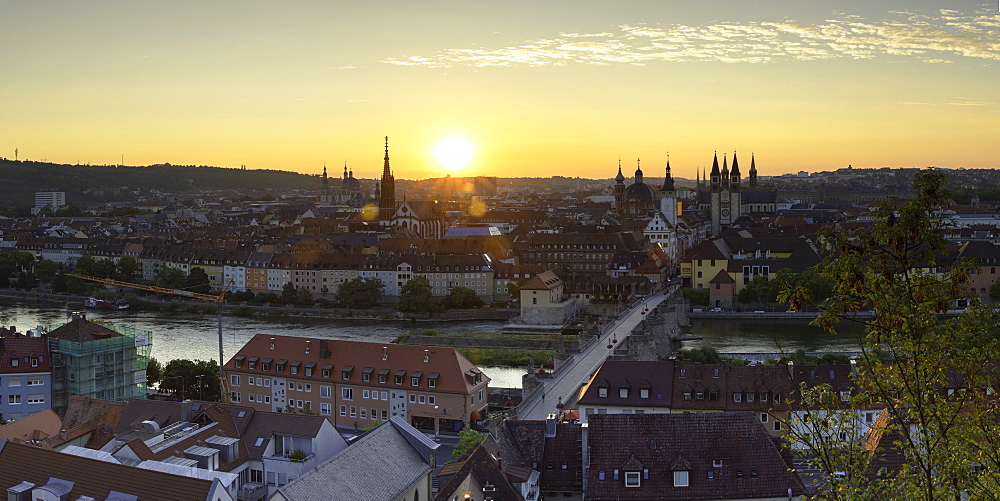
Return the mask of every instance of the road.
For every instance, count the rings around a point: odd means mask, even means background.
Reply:
[[[560,400],[570,401],[582,384],[586,383],[605,360],[609,353],[607,346],[616,337],[620,344],[644,318],[643,311],[647,308],[651,311],[659,304],[671,296],[659,292],[634,304],[607,328],[597,342],[592,343],[583,351],[575,355],[569,366],[562,368],[552,379],[541,379],[544,388],[522,403],[518,411],[519,419],[528,420],[544,420],[548,414],[558,412],[557,406]],[[676,285],[669,290],[671,295],[676,292]]]

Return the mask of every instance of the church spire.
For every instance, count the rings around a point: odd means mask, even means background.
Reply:
[[[390,168],[388,142],[388,135],[385,138],[385,146],[384,167],[381,181],[380,200],[379,207],[382,220],[388,220],[396,210],[396,205],[394,181],[394,177]]]
[[[752,152],[751,160],[751,164],[749,172],[749,181],[751,190],[757,188],[757,170],[755,164],[754,154]]]
[[[737,154],[735,150],[734,151],[734,160],[732,166],[731,176],[735,177],[739,177],[740,173],[738,163]]]
[[[720,172],[719,165],[716,152],[713,156],[713,159],[710,182],[713,191],[719,186],[720,182]]]
[[[674,182],[671,175],[671,168],[669,158],[669,152],[668,154],[664,183],[661,188],[661,192],[675,191]]]
[[[635,181],[638,185],[643,183],[643,173],[640,166],[640,160],[637,156],[637,169],[635,172]]]

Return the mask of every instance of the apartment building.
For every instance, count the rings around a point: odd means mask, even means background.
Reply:
[[[245,344],[225,365],[231,401],[263,411],[319,413],[337,427],[362,429],[378,421],[384,422],[397,415],[416,428],[428,431],[456,431],[486,415],[489,378],[453,348],[415,346],[258,334]]]
[[[51,361],[48,355],[45,339],[36,337],[13,336],[11,332],[0,328],[0,421],[15,420],[51,408]]]

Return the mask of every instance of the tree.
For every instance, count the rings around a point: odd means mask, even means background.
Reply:
[[[510,297],[511,301],[515,301],[519,300],[520,296],[520,289],[523,285],[527,283],[527,279],[522,278],[516,282],[508,282],[506,290]]]
[[[288,282],[283,286],[281,296],[281,301],[287,304],[294,304],[298,297],[296,288],[292,282]]]
[[[482,307],[484,303],[478,296],[473,289],[460,286],[455,286],[449,293],[444,300],[443,306],[448,309],[469,308],[473,308]]]
[[[118,270],[116,274],[116,280],[127,282],[132,282],[136,281],[138,273],[140,269],[138,261],[133,256],[123,256],[118,263]]]
[[[413,313],[432,313],[440,311],[442,308],[439,302],[433,298],[431,286],[429,280],[422,275],[410,280],[401,288],[398,309],[400,312]]]
[[[155,357],[151,357],[148,362],[146,372],[146,377],[147,385],[156,385],[162,381],[163,375],[163,366]]]
[[[34,271],[37,278],[43,282],[49,283],[53,281],[60,268],[58,264],[53,261],[46,259],[42,259],[37,262],[34,267]]]
[[[1000,431],[995,394],[1000,343],[995,312],[983,306],[968,284],[975,267],[970,261],[957,262],[944,269],[947,244],[940,230],[947,225],[938,208],[947,200],[942,172],[931,169],[918,172],[914,180],[915,196],[903,203],[884,203],[873,209],[874,224],[855,233],[835,228],[824,230],[821,241],[824,257],[820,272],[833,282],[832,294],[815,323],[831,332],[844,319],[864,322],[866,333],[855,381],[858,393],[845,403],[824,385],[802,389],[797,405],[806,410],[791,438],[809,451],[813,464],[830,482],[829,499],[940,499],[993,498],[1000,489]],[[865,448],[865,440],[843,441],[824,440],[837,427],[847,428],[859,421],[855,408],[873,402],[885,405],[876,430],[904,460],[900,471],[872,472],[879,458]],[[800,309],[810,293],[801,285],[783,291],[781,299]],[[971,302],[970,312],[944,320],[938,316],[953,306],[958,299]],[[871,308],[875,316],[859,320],[854,313]]]
[[[155,281],[157,286],[172,289],[180,289],[184,287],[186,276],[182,270],[169,266],[162,266],[158,269]]]
[[[989,290],[989,297],[992,301],[996,302],[1000,302],[1000,281],[996,281]]]
[[[678,358],[686,362],[705,364],[719,364],[723,362],[722,358],[718,353],[716,349],[708,346],[703,346],[703,347],[688,349],[683,349],[678,352]]]
[[[709,305],[710,297],[710,291],[707,289],[700,289],[686,288],[682,290],[682,296],[693,305],[698,305],[705,306]]]
[[[365,278],[359,277],[340,285],[335,296],[337,303],[342,306],[350,308],[360,308],[377,306],[382,300],[384,293],[384,285],[381,279],[375,278]]]
[[[210,279],[203,267],[192,267],[188,275],[184,281],[184,289],[195,293],[206,294],[210,293],[211,289]]]
[[[198,398],[208,401],[221,401],[221,387],[219,379],[219,366],[217,361],[213,360],[206,361],[200,360],[174,359],[167,363],[163,371],[163,377],[159,389],[172,392],[178,398]]]
[[[451,455],[456,459],[461,458],[466,452],[485,439],[486,435],[470,428],[467,426],[458,433],[460,438]]]

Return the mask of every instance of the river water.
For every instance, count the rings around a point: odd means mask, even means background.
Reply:
[[[401,334],[431,328],[444,333],[499,333],[502,323],[490,321],[430,322],[349,320],[288,317],[284,318],[240,318],[223,314],[223,348],[227,359],[257,333],[388,343]],[[681,348],[711,346],[721,352],[756,353],[793,352],[800,347],[810,351],[857,351],[856,331],[837,335],[827,334],[801,320],[729,319],[694,319],[688,333],[703,339],[683,342]],[[87,310],[88,318],[106,319],[118,324],[151,331],[153,335],[152,356],[165,363],[173,359],[216,359],[218,355],[218,326],[215,314],[195,314],[183,312],[110,311]],[[83,310],[81,302],[43,303],[0,296],[0,325],[16,327],[21,332],[40,326],[57,327],[67,322],[71,312]],[[520,387],[523,369],[518,368],[482,366],[483,371],[492,379],[492,387]]]

